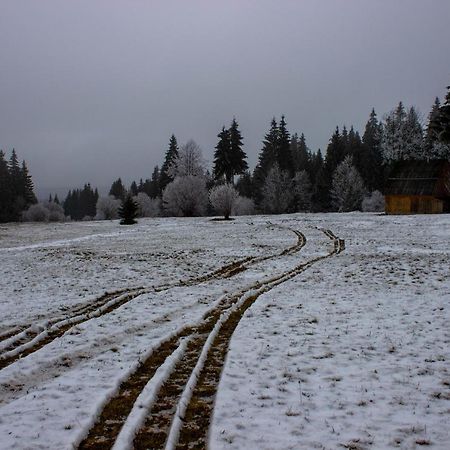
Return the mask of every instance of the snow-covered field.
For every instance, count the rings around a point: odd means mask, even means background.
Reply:
[[[450,449],[450,216],[420,216],[394,217],[357,213],[244,217],[231,222],[214,222],[207,219],[144,219],[135,227],[120,227],[117,222],[88,222],[51,225],[8,225],[0,227],[0,305],[0,355],[13,355],[15,346],[34,349],[26,340],[25,329],[43,346],[20,359],[14,356],[0,372],[0,448],[70,449],[79,444],[119,386],[160,343],[187,325],[196,323],[229,294],[249,288],[332,251],[333,243],[320,229],[328,229],[347,242],[345,251],[314,263],[303,272],[259,296],[240,321],[232,337],[218,389],[208,444],[212,449],[419,448],[427,444],[437,449]],[[151,405],[153,395],[184,352],[185,343],[163,364],[139,399],[139,406]],[[105,292],[144,288],[119,306],[98,314],[83,307],[96,304]],[[225,277],[213,275],[203,282],[197,278],[248,256],[244,269]],[[138,423],[139,408],[134,408],[116,448],[127,448]],[[66,320],[78,316],[78,322],[60,335],[51,336],[53,318]],[[299,251],[281,253],[298,242],[293,230],[303,232],[307,244]]]

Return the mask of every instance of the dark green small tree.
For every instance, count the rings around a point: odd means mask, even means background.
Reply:
[[[138,214],[138,206],[131,196],[132,195],[127,195],[127,197],[123,200],[118,212],[119,216],[122,220],[120,222],[121,225],[131,225],[137,223],[136,218]]]

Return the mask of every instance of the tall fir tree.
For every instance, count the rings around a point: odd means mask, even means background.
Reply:
[[[0,222],[4,223],[11,220],[12,208],[13,194],[11,184],[11,179],[10,174],[8,168],[8,164],[5,158],[5,153],[0,149]]]
[[[117,199],[122,200],[124,200],[126,196],[126,190],[122,182],[121,178],[119,178],[113,182],[110,189],[109,194],[109,195],[113,196]]]
[[[215,180],[219,180],[224,179],[228,183],[232,183],[233,177],[233,166],[231,148],[230,131],[223,126],[221,131],[218,135],[219,140],[215,148],[214,159],[213,175]]]
[[[246,160],[247,156],[243,149],[243,139],[236,119],[234,117],[229,129],[230,149],[231,153],[232,171],[232,177],[242,174],[248,169],[248,165]]]
[[[275,163],[277,163],[278,157],[279,127],[274,117],[270,123],[270,128],[263,141],[263,147],[259,155],[259,159],[257,165],[254,170],[253,177],[253,181],[255,201],[258,206],[261,204],[262,198],[262,189],[266,176]]]
[[[280,119],[277,150],[277,161],[279,165],[281,171],[286,171],[292,178],[294,170],[290,145],[290,134],[287,128],[286,120],[284,115]]]
[[[355,164],[363,179],[367,188],[371,191],[377,190],[382,191],[384,184],[384,175],[383,160],[381,150],[382,125],[378,120],[375,109],[372,109],[367,123],[366,124],[362,140],[363,146],[362,153],[362,157],[354,159]]]
[[[173,177],[169,174],[170,168],[178,156],[179,154],[179,150],[176,137],[173,133],[169,142],[169,147],[165,155],[165,159],[163,164],[161,168],[159,179],[159,192],[161,193],[166,187],[169,183],[173,181]]]
[[[37,199],[34,193],[34,185],[31,177],[28,170],[25,160],[23,160],[21,170],[21,182],[23,191],[23,195],[25,202],[27,206],[33,204],[37,203]]]

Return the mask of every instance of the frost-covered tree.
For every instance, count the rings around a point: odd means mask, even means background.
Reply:
[[[138,206],[138,217],[159,217],[161,210],[161,200],[158,198],[150,198],[147,194],[143,192],[139,192],[137,196],[133,197]]]
[[[97,202],[96,207],[96,211],[95,220],[112,220],[118,218],[118,211],[121,202],[117,199],[112,196],[106,197],[100,197]]]
[[[231,183],[227,183],[214,187],[210,190],[209,197],[211,204],[215,211],[224,216],[225,220],[228,220],[232,211],[235,202],[239,195],[237,191]]]
[[[178,177],[203,176],[204,172],[204,163],[201,150],[197,143],[193,140],[189,140],[186,144],[182,146],[177,155],[173,159],[168,171],[168,175],[174,179]]]
[[[301,170],[295,174],[292,181],[294,194],[294,203],[296,211],[308,211],[311,209],[312,187],[311,183],[310,178],[306,170]]]
[[[49,210],[45,207],[43,203],[38,203],[30,206],[27,210],[22,213],[22,217],[23,221],[28,222],[48,222],[49,218]]]
[[[359,210],[365,193],[365,188],[362,178],[355,167],[353,165],[351,156],[347,156],[337,167],[333,175],[331,194],[332,202],[333,207],[340,212]]]
[[[236,216],[247,215],[251,215],[255,214],[255,206],[254,201],[250,198],[242,196],[239,196],[235,201],[233,205],[232,212],[232,214]]]
[[[273,167],[269,171],[262,189],[262,207],[265,212],[275,214],[286,213],[293,199],[292,183],[288,172],[280,169],[276,162]]]
[[[380,191],[376,190],[369,195],[364,198],[362,202],[362,211],[367,212],[381,212],[385,210],[385,200],[383,195]]]
[[[444,105],[440,105],[439,99],[436,100],[429,116],[429,121],[426,133],[426,147],[430,158],[441,159],[450,159],[450,86]]]
[[[53,202],[43,202],[31,205],[27,210],[22,213],[22,220],[29,222],[63,222],[65,218],[63,207]]]
[[[185,216],[189,217],[196,216],[200,216],[205,213],[208,202],[208,195],[206,187],[206,182],[204,176],[195,176],[190,175],[186,176],[177,176],[173,182],[167,185],[162,197],[163,203],[163,208],[166,213],[177,216]]]
[[[401,101],[397,108],[389,113],[385,118],[383,125],[383,129],[381,143],[381,149],[384,161],[389,162],[400,160],[424,159],[424,148],[423,129],[418,112],[412,106],[407,112]]]

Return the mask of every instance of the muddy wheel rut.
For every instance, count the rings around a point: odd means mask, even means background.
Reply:
[[[194,327],[188,327],[165,343],[159,348],[155,349],[149,359],[158,358],[160,364],[178,347],[180,337],[189,337],[189,342],[183,355],[159,390],[151,405],[149,412],[144,423],[136,433],[133,444],[135,449],[158,449],[162,448],[199,449],[206,448],[208,431],[213,409],[215,396],[231,338],[246,310],[263,294],[298,275],[319,261],[333,256],[343,251],[345,242],[326,230],[322,230],[333,243],[333,249],[328,254],[314,258],[270,279],[256,283],[245,292],[239,292],[232,296],[224,303],[204,317],[200,324]],[[135,402],[142,388],[151,378],[157,368],[152,361],[150,370],[145,368],[145,361],[131,377],[120,386],[118,391],[111,401],[106,404],[97,422],[80,445],[79,449],[100,449],[112,447]],[[305,245],[306,239],[302,233],[296,232],[299,239],[299,247],[292,252],[298,251]],[[180,399],[187,403],[180,413],[177,409],[180,405]],[[192,392],[187,388],[193,377],[195,382]],[[121,405],[121,414],[115,414],[116,405]],[[130,391],[128,382],[137,387]],[[199,361],[204,353],[206,357],[204,363]],[[134,384],[134,380],[140,380],[140,384]],[[114,430],[109,426],[114,422]],[[288,250],[286,254],[292,253]]]
[[[82,323],[86,322],[94,317],[98,317],[108,314],[139,296],[146,293],[164,291],[176,287],[191,286],[217,279],[231,277],[245,270],[251,265],[255,264],[284,255],[291,254],[299,250],[302,245],[302,236],[300,232],[282,227],[295,233],[297,237],[296,243],[276,254],[248,257],[232,262],[202,276],[154,287],[141,287],[117,290],[110,293],[106,293],[90,304],[78,306],[72,310],[70,315],[47,321],[44,327],[14,327],[10,332],[6,331],[0,336],[0,370],[8,366],[16,361],[37,351],[63,335],[73,327]]]

